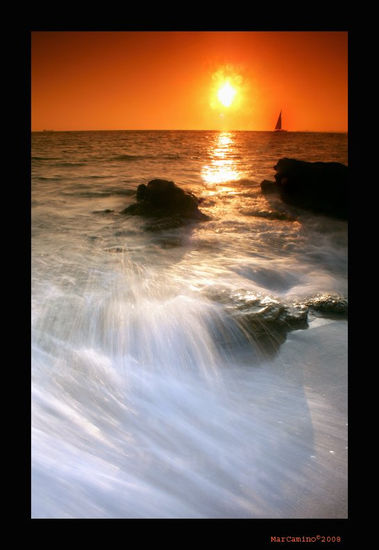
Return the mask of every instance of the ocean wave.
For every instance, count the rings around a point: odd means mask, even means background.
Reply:
[[[63,179],[63,177],[59,175],[56,175],[51,177],[39,176],[34,176],[33,179],[40,181],[58,181]]]
[[[99,179],[106,180],[119,177],[116,175],[86,175],[86,176],[77,179]]]
[[[108,189],[103,191],[62,191],[62,195],[68,196],[88,198],[101,198],[115,196],[119,195],[124,196],[130,196],[135,194],[135,190],[127,189]]]
[[[285,292],[295,286],[299,283],[299,279],[297,275],[289,270],[283,270],[271,269],[266,267],[237,265],[237,267],[233,267],[232,270],[242,276],[252,281],[259,286],[274,292]]]
[[[58,158],[48,157],[32,157],[32,161],[37,162],[35,161],[40,162],[51,161],[53,167],[63,168],[67,167],[71,168],[72,167],[78,167],[85,166],[87,165],[87,161],[74,162],[64,161]],[[60,161],[61,162],[56,162],[56,161]]]
[[[258,188],[259,185],[257,181],[248,177],[244,176],[242,176],[236,180],[232,180],[234,184],[239,185],[243,187],[248,186],[246,185],[251,186]]]
[[[157,158],[161,158],[169,160],[174,160],[183,158],[177,153],[174,153],[170,154],[158,155]]]
[[[114,213],[114,210],[112,209],[106,209],[102,210],[96,210],[91,213],[98,214],[105,214]]]
[[[84,162],[61,162],[54,164],[54,166],[59,167],[79,167],[84,166],[87,164],[84,160]]]
[[[113,161],[126,161],[149,160],[159,159],[168,160],[176,160],[181,158],[179,154],[175,153],[166,153],[164,154],[153,155],[149,154],[147,155],[127,154],[117,155],[109,158],[108,160]]]
[[[141,155],[127,154],[123,154],[121,155],[117,155],[109,158],[108,160],[123,161],[131,161],[147,159],[153,158],[152,156],[148,155]]]
[[[283,211],[265,210],[246,210],[242,209],[241,212],[243,215],[257,217],[272,220],[287,221],[292,222],[297,221],[297,217],[289,214]]]
[[[52,157],[48,157],[32,156],[31,159],[33,161],[56,161],[60,160],[60,158]]]

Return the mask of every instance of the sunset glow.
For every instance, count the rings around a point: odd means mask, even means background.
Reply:
[[[225,107],[229,107],[233,101],[235,96],[237,92],[235,88],[231,86],[229,82],[227,82],[219,89],[218,93],[218,97],[220,101]]]
[[[286,129],[290,131],[347,131],[347,32],[96,32],[40,31],[32,33],[32,76],[31,80],[32,130],[171,129],[196,130],[272,130],[282,108]]]
[[[215,139],[215,140],[208,152],[211,159],[210,163],[204,165],[201,174],[202,180],[207,184],[211,186],[225,182],[237,181],[243,177],[243,175],[238,168],[233,158],[230,158],[230,152],[233,151],[234,145],[233,137],[231,133],[224,132],[220,132]],[[207,194],[214,194],[215,191],[210,190]]]

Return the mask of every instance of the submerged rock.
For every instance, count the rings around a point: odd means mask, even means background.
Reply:
[[[278,192],[283,202],[318,213],[342,219],[347,219],[348,211],[348,167],[340,163],[334,162],[309,162],[288,158],[281,158],[274,167],[276,171],[275,178],[275,183],[264,180],[261,184],[261,190],[265,193]]]
[[[308,309],[321,313],[325,316],[330,317],[335,317],[346,318],[348,315],[348,300],[345,298],[339,296],[327,294],[328,295],[319,295],[310,299],[306,301],[306,305],[310,308]]]
[[[208,298],[212,299],[224,305],[225,309],[238,323],[244,332],[253,340],[264,355],[271,355],[276,353],[281,345],[285,342],[287,333],[293,330],[308,328],[308,307],[304,304],[285,304],[271,297],[263,297],[250,291],[240,290],[236,291],[208,289],[207,294]]]
[[[206,215],[201,212],[198,207],[200,201],[195,195],[180,188],[174,182],[160,179],[151,180],[147,185],[143,184],[138,186],[136,193],[137,202],[124,209],[121,213],[132,215],[137,215],[152,218],[156,218],[158,222],[150,224],[149,230],[158,229],[165,229],[179,226],[192,220],[196,220],[200,221],[210,219]]]
[[[245,335],[255,343],[263,355],[269,356],[275,354],[281,345],[286,341],[287,335],[290,331],[308,328],[308,313],[316,313],[323,317],[338,319],[346,318],[348,304],[347,299],[338,295],[326,294],[320,295],[307,299],[290,303],[282,302],[277,299],[242,289],[234,291],[226,288],[207,288],[206,293],[208,298],[222,304],[231,317],[236,320]]]

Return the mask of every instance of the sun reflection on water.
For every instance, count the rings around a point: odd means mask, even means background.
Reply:
[[[238,180],[244,177],[244,173],[239,170],[235,157],[236,157],[236,149],[232,132],[220,132],[211,146],[208,151],[210,159],[210,163],[204,165],[201,171],[201,177],[206,184],[219,184]]]

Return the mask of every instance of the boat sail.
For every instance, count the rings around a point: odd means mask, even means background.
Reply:
[[[286,130],[282,129],[282,112],[281,110],[275,127],[275,132],[286,132]]]

